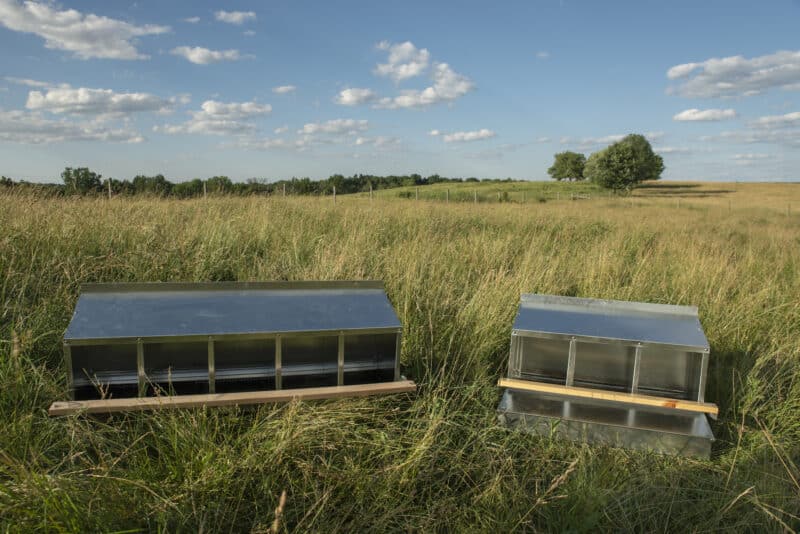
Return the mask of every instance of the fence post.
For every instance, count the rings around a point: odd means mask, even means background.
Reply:
[[[285,183],[281,185],[283,185],[283,197],[287,196],[286,195],[286,185]]]
[[[419,186],[415,187],[415,200],[419,200]]]
[[[474,190],[474,204],[477,204],[477,190]]]
[[[109,178],[107,184],[108,182],[108,199],[111,200],[112,196],[111,178]]]
[[[207,197],[207,188],[206,183],[207,182],[203,181],[203,198],[206,199]]]
[[[446,189],[446,202],[449,203],[449,189]]]
[[[333,186],[333,203],[336,204],[336,188],[337,187]]]
[[[371,201],[373,198],[373,188],[371,183],[370,182],[369,191],[369,197]]]

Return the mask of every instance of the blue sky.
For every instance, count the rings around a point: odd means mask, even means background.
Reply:
[[[85,166],[116,179],[161,172],[174,181],[224,174],[236,180],[360,173],[498,177],[544,180],[554,152],[573,149],[589,154],[627,132],[645,133],[666,162],[665,179],[786,181],[800,178],[800,1],[752,2],[578,2],[569,0],[532,2],[291,2],[51,2],[0,0],[0,173],[18,179],[53,182],[65,166]]]

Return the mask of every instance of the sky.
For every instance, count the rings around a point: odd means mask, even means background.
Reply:
[[[334,174],[437,174],[453,177],[545,179],[555,153],[570,149],[588,155],[629,133],[645,134],[666,163],[665,180],[800,181],[800,0],[768,1],[483,1],[306,1],[302,0],[161,2],[33,1],[0,0],[0,174],[29,181],[56,181],[65,166],[84,167],[120,179],[161,173],[174,182],[217,175],[270,180],[306,176],[317,179]]]

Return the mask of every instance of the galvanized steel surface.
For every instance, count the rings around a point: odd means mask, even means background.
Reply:
[[[518,313],[513,326],[515,332],[523,333],[530,332],[567,336],[667,345],[683,347],[701,352],[710,348],[701,326],[696,307],[654,304],[532,294],[522,294]]]
[[[400,329],[401,325],[380,283],[348,282],[307,283],[290,282],[286,283],[155,284],[102,284],[84,286],[72,319],[64,336],[65,341],[76,343],[87,340],[110,340],[120,338],[147,338],[336,331],[375,329]]]

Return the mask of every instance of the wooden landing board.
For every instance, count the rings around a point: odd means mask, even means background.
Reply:
[[[69,415],[77,412],[86,413],[103,413],[150,410],[166,408],[188,408],[205,406],[214,407],[288,402],[294,400],[334,399],[339,398],[394,394],[415,391],[417,386],[413,381],[404,380],[400,381],[340,386],[247,392],[147,397],[55,402],[49,408],[49,416]]]
[[[715,418],[718,414],[718,407],[714,404],[636,394],[616,392],[536,382],[525,380],[503,378],[499,380],[498,386],[508,388],[527,391],[565,395],[632,404],[706,413]]]

